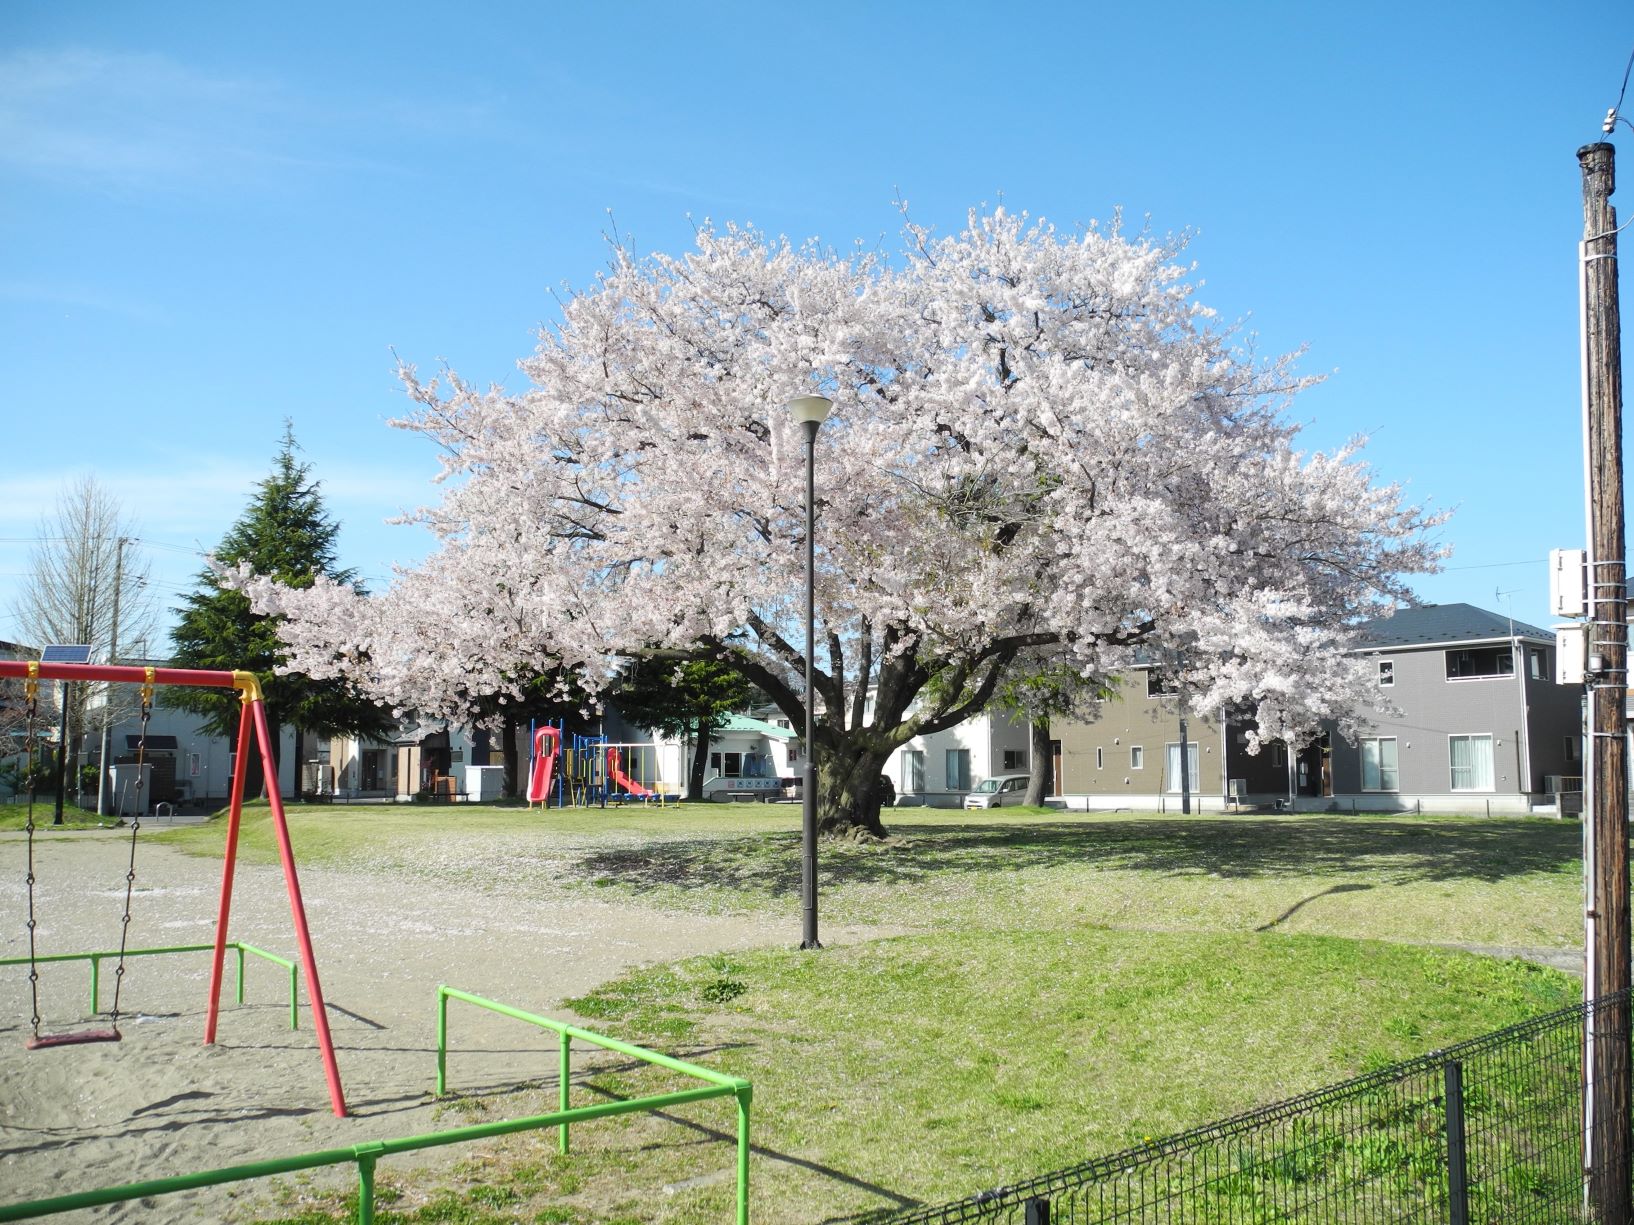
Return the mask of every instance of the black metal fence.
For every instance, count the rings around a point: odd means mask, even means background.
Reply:
[[[1600,1041],[1629,1042],[1627,993],[1566,1009],[1415,1059],[1229,1119],[951,1204],[890,1216],[891,1223],[1013,1222],[1017,1225],[1184,1222],[1199,1225],[1265,1225],[1286,1222],[1356,1225],[1392,1222],[1463,1225],[1553,1225],[1584,1220],[1584,1022],[1592,1015]]]

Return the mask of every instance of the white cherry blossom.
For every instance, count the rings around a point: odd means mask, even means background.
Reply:
[[[732,226],[703,228],[687,255],[638,258],[621,248],[593,286],[570,297],[523,367],[532,385],[521,395],[401,370],[415,408],[400,424],[442,449],[442,501],[420,513],[441,548],[375,597],[322,583],[300,592],[242,575],[259,610],[283,614],[293,668],[348,675],[391,704],[458,717],[474,694],[501,692],[561,663],[598,688],[624,653],[711,654],[731,659],[802,727],[803,443],[781,406],[796,395],[826,394],[836,407],[817,438],[819,725],[824,826],[879,826],[870,788],[891,748],[969,716],[1016,670],[1067,667],[1093,682],[1155,652],[1182,658],[1193,707],[1247,718],[1252,740],[1302,737],[1324,719],[1346,716],[1368,691],[1346,649],[1355,623],[1410,597],[1403,576],[1435,568],[1434,515],[1407,503],[1399,486],[1377,483],[1354,445],[1334,454],[1305,453],[1283,411],[1304,385],[1288,358],[1260,361],[1193,299],[1179,243],[1094,229],[1065,235],[1019,214],[973,212],[963,233],[943,238],[909,224],[901,256],[841,255]]]

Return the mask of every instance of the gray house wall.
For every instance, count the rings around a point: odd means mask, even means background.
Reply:
[[[1580,774],[1580,766],[1568,755],[1579,723],[1580,688],[1553,683],[1553,643],[1520,638],[1516,675],[1448,679],[1447,652],[1464,647],[1505,647],[1507,642],[1443,643],[1385,648],[1368,654],[1368,660],[1392,664],[1394,684],[1378,688],[1379,697],[1403,713],[1368,712],[1369,729],[1355,737],[1331,735],[1333,795],[1380,807],[1423,805],[1443,809],[1484,808],[1490,799],[1495,810],[1523,810],[1544,797],[1546,776]],[[1459,735],[1492,736],[1493,786],[1489,791],[1452,790],[1450,737]],[[1393,792],[1363,791],[1360,740],[1368,736],[1396,738],[1399,787]],[[1540,679],[1532,676],[1531,652],[1540,652]]]

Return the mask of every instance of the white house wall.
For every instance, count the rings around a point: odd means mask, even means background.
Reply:
[[[203,727],[203,716],[156,703],[149,720],[148,731],[149,736],[174,736],[177,742],[177,784],[188,784],[187,791],[194,800],[228,798],[232,779],[232,760],[228,738],[211,734]],[[281,795],[293,795],[295,785],[294,730],[284,725],[280,730],[277,760]],[[140,717],[133,716],[114,725],[110,732],[112,756],[116,757],[127,754],[125,737],[141,735]],[[95,757],[100,743],[100,728],[88,732],[86,760]],[[198,774],[191,773],[192,754],[198,755]]]
[[[950,780],[948,753],[963,750],[969,754],[969,788],[976,787],[987,778],[1003,774],[1028,772],[1029,725],[1026,720],[1003,713],[990,713],[977,716],[950,729],[917,737],[892,752],[883,770],[898,794],[899,802],[911,802],[917,797],[931,807],[958,807],[969,790],[954,785],[958,780]],[[907,771],[906,753],[924,753],[924,789],[911,788]],[[1017,754],[1022,764],[1009,770],[1004,766],[1006,752]]]

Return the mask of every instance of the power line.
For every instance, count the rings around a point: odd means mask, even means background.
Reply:
[[[1612,109],[1613,114],[1620,113],[1630,77],[1630,72],[1634,70],[1634,51],[1631,52],[1628,64],[1625,68],[1625,73],[1617,102]]]
[[[194,555],[202,555],[209,550],[203,546],[191,545],[182,545],[171,542],[154,540],[150,538],[130,536],[113,538],[97,536],[93,537],[67,536],[37,536],[33,537],[0,537],[0,544],[48,544],[77,543],[88,540],[105,542],[111,539],[124,539],[130,543],[142,545],[146,547]]]
[[[1515,561],[1477,564],[1458,566],[1448,566],[1442,568],[1443,572],[1461,571],[1536,565],[1544,565],[1548,563],[1546,558]]]

